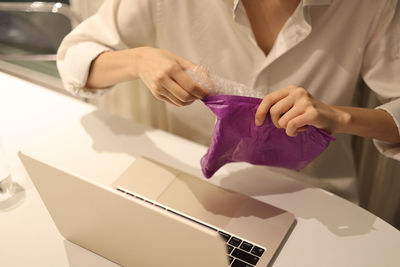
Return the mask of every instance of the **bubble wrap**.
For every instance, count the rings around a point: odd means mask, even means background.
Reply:
[[[252,97],[259,98],[263,98],[264,96],[261,92],[257,91],[237,82],[225,79],[219,76],[205,66],[199,65],[193,70],[186,70],[186,72],[197,85],[205,89],[212,95],[232,95]]]

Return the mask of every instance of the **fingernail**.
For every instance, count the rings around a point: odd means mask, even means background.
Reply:
[[[256,126],[260,126],[262,124],[261,120],[257,119],[255,119],[255,122]]]

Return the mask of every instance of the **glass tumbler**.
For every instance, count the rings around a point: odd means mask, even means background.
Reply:
[[[0,201],[7,199],[12,196],[11,188],[12,186],[12,181],[11,174],[7,158],[4,149],[1,138],[0,139]]]

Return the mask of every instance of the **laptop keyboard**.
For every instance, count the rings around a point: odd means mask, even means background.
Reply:
[[[226,242],[228,258],[230,266],[237,267],[250,267],[255,266],[265,251],[265,249],[263,248],[243,240],[237,237],[217,229],[209,225],[168,208],[131,192],[121,187],[117,187],[117,190],[124,193],[141,200],[147,203],[151,204],[185,218],[209,228],[218,232],[219,234]]]
[[[238,267],[246,267],[255,266],[265,251],[265,249],[252,244],[246,241],[244,241],[239,238],[235,236],[231,236],[231,235],[221,231],[217,231],[226,242],[229,262],[231,266]]]

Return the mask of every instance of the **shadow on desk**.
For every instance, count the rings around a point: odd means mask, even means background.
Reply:
[[[349,201],[322,189],[316,188],[294,180],[290,178],[282,177],[278,175],[265,176],[261,175],[263,166],[255,166],[247,169],[232,173],[221,180],[221,185],[236,191],[241,191],[252,196],[261,196],[259,199],[275,206],[293,213],[297,218],[301,218],[307,220],[315,220],[328,229],[331,233],[341,237],[354,236],[366,234],[374,230],[373,226],[376,220],[376,216]]]
[[[92,146],[94,150],[100,153],[107,152],[127,154],[135,157],[144,156],[174,167],[186,172],[198,176],[202,173],[197,169],[192,167],[172,156],[166,151],[159,148],[151,139],[148,134],[155,130],[139,124],[135,124],[123,118],[97,110],[86,115],[81,118],[81,123],[84,128],[93,141]]]
[[[308,220],[314,219],[323,225],[332,233],[340,237],[362,235],[374,230],[373,226],[376,219],[372,214],[339,197],[325,191],[313,188],[289,178],[271,176],[260,171],[261,166],[253,166],[232,173],[220,180],[223,187],[252,196],[261,196],[259,199],[295,214],[296,217]],[[144,126],[134,124],[122,118],[96,110],[82,117],[81,123],[93,141],[92,147],[98,152],[105,152],[124,153],[135,157],[144,156],[171,166],[198,177],[203,177],[199,168],[195,168],[186,164],[178,158],[173,156],[155,144],[147,134],[153,130]]]

